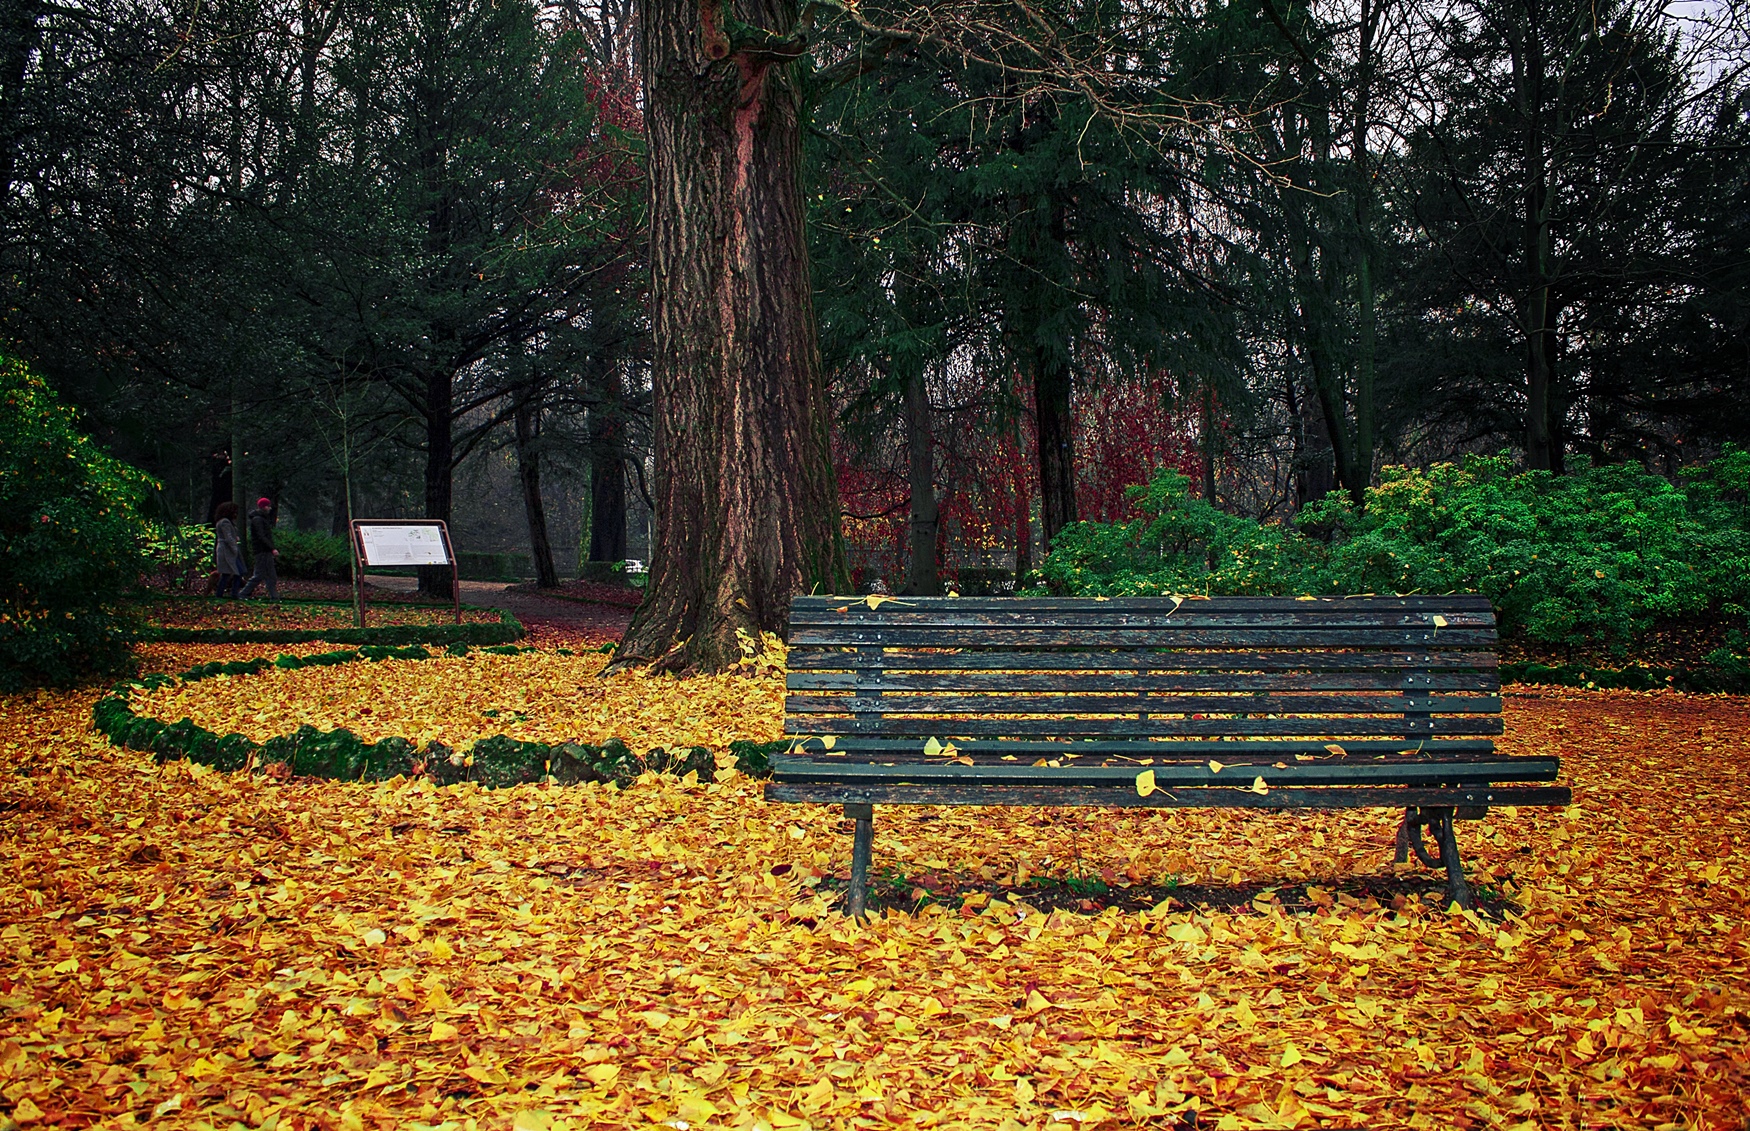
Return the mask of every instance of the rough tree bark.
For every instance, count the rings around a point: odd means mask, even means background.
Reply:
[[[781,0],[744,0],[722,6],[711,0],[648,0],[640,6],[641,63],[650,158],[655,497],[659,519],[648,590],[620,647],[614,666],[644,665],[681,672],[723,670],[760,646],[761,632],[783,632],[792,596],[812,590],[849,590],[829,445],[829,414],[816,341],[800,182],[800,99],[790,61],[802,51],[795,4]]]

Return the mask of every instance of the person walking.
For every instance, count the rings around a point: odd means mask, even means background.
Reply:
[[[239,596],[251,598],[258,585],[265,584],[269,599],[277,603],[277,550],[274,546],[272,530],[272,502],[268,497],[259,498],[256,509],[250,513],[248,522],[251,545],[255,556],[255,569]]]
[[[238,512],[236,504],[228,501],[220,504],[216,509],[215,536],[215,565],[218,573],[217,594],[221,598],[238,596],[242,591],[244,569],[240,538],[235,522]]]

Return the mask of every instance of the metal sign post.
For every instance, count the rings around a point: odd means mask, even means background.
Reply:
[[[351,529],[359,627],[365,627],[363,572],[366,566],[410,566],[449,565],[452,573],[452,593],[455,621],[460,624],[459,568],[445,521],[426,519],[404,520],[352,520]]]

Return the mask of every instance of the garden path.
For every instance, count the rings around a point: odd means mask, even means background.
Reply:
[[[620,640],[633,612],[628,607],[543,596],[506,582],[460,581],[461,597],[464,604],[509,610],[528,629],[532,643],[597,645]],[[370,587],[398,593],[412,593],[418,584],[414,577],[367,576]]]

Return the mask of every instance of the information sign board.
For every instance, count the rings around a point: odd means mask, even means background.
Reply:
[[[451,563],[441,525],[437,523],[426,524],[404,523],[377,525],[360,522],[357,527],[360,546],[365,565],[374,567],[395,566],[447,565]]]

